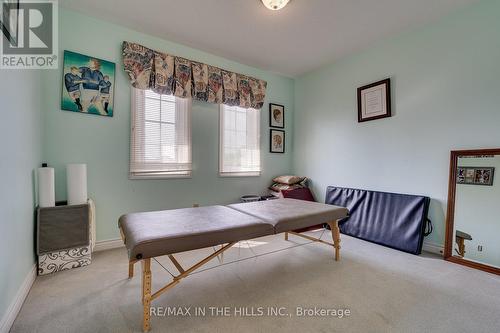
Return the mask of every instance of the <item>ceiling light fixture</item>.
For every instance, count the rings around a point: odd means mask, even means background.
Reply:
[[[290,0],[261,0],[262,2],[268,9],[273,10],[279,10],[286,6],[288,4]]]

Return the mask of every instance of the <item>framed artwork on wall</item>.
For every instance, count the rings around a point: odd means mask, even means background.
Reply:
[[[270,129],[270,152],[273,153],[285,153],[285,131],[281,130]]]
[[[64,51],[64,61],[62,87],[61,108],[62,110],[99,115],[112,117],[114,112],[115,65],[115,63],[69,51]]]
[[[362,122],[384,118],[391,117],[391,104],[390,83],[390,79],[386,79],[358,88],[357,92],[358,106],[358,122]]]
[[[493,186],[494,170],[496,169],[493,167],[458,167],[457,174],[457,184],[478,185]]]
[[[284,128],[285,126],[285,117],[284,113],[286,108],[282,105],[270,103],[269,106],[269,121],[270,127],[280,128]]]
[[[1,4],[0,13],[2,14],[0,17],[0,25],[3,33],[5,37],[9,42],[13,46],[18,46],[19,19],[19,9],[20,7],[19,0],[1,0]]]

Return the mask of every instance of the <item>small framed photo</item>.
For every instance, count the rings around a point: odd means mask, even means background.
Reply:
[[[269,119],[270,127],[283,128],[285,127],[285,117],[284,113],[286,108],[282,105],[270,103],[269,106]]]
[[[285,131],[281,130],[277,130],[271,129],[270,132],[270,152],[273,153],[285,153]]]
[[[390,83],[390,79],[386,79],[358,88],[357,92],[358,102],[358,122],[362,122],[384,118],[391,117],[391,106]]]
[[[478,185],[493,186],[494,171],[495,167],[458,167],[457,178],[457,184]]]

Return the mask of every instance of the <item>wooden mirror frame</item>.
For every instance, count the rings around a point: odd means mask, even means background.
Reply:
[[[465,156],[500,155],[500,148],[496,149],[464,150],[451,151],[450,162],[449,187],[448,194],[448,202],[446,224],[446,237],[444,253],[444,259],[448,261],[495,274],[500,275],[500,268],[493,267],[488,265],[453,256],[454,236],[454,219],[455,209],[456,187],[456,183],[458,167],[458,157]]]

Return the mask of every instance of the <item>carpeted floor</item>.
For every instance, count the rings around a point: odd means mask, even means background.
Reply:
[[[152,332],[450,332],[500,332],[500,277],[452,264],[430,254],[414,256],[345,236],[342,243],[342,261],[333,262],[333,248],[291,236],[289,243],[279,235],[240,243],[240,247],[225,252],[223,265],[216,259],[184,280],[174,288],[153,302],[154,307],[190,307],[190,317],[183,308],[174,315],[152,317]],[[136,265],[136,276],[131,280],[127,280],[127,258],[125,248],[95,253],[91,266],[38,278],[10,332],[93,332],[140,332],[142,319],[140,265]],[[175,269],[165,257],[152,264],[154,291],[166,283]],[[305,317],[297,316],[297,308],[315,308],[322,309],[350,309],[350,315],[342,318],[320,315]],[[186,266],[205,256],[211,249],[184,253],[178,257]],[[280,316],[267,316],[267,310],[282,307]],[[206,310],[205,316],[200,315],[201,310]]]

